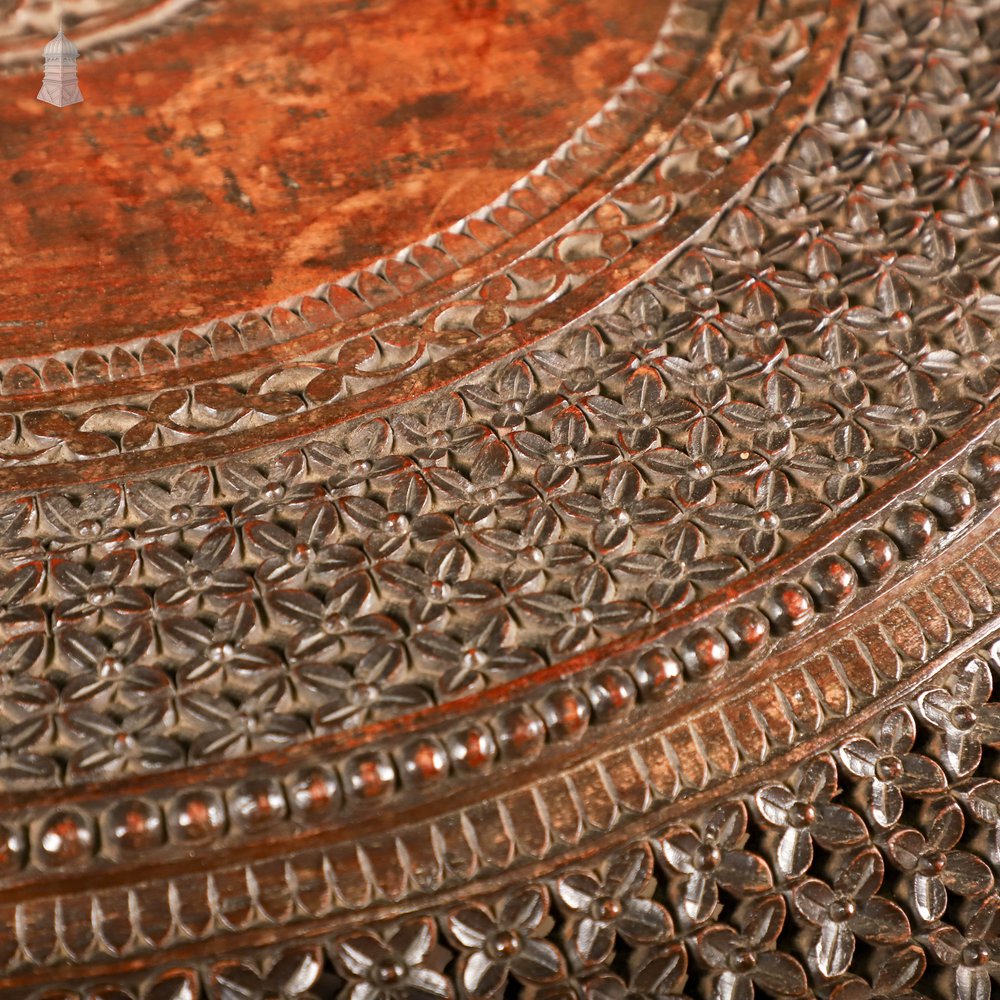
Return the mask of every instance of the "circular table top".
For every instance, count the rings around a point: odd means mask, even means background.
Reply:
[[[31,329],[35,346],[53,350],[93,347],[170,331],[270,305],[335,281],[459,221],[499,197],[600,108],[649,48],[663,15],[654,3],[622,11],[614,2],[467,5],[454,1],[335,2],[188,4],[178,25],[164,17],[159,36],[141,44],[126,35],[117,54],[84,45],[79,70],[85,102],[70,113],[36,101],[42,38],[35,37],[37,57],[0,81],[4,143],[5,223],[0,250],[5,330]],[[0,349],[8,357],[26,353],[16,337],[6,337]]]
[[[34,100],[53,11],[41,2],[0,5],[0,795],[0,996],[15,998],[579,998],[905,995],[984,998],[997,971],[997,642],[1000,347],[998,343],[999,23],[992,4],[839,0],[548,0],[148,3],[64,3],[85,102],[61,110]]]

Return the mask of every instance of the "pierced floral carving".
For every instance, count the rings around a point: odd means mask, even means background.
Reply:
[[[108,362],[5,371],[2,389],[26,400],[0,422],[0,453],[43,484],[61,462],[83,470],[77,486],[18,490],[0,505],[0,785],[5,794],[0,863],[13,903],[0,898],[0,963],[21,978],[121,961],[121,983],[46,988],[37,996],[161,998],[540,998],[986,997],[1000,979],[996,890],[1000,820],[995,648],[977,648],[993,627],[1000,569],[993,519],[998,494],[995,195],[995,13],[985,3],[912,9],[891,0],[868,4],[826,92],[813,69],[838,55],[832,32],[850,7],[772,2],[710,72],[712,85],[635,165],[634,175],[516,261],[423,310],[335,345],[317,343],[283,367],[203,379],[193,388],[155,385],[180,356],[116,354],[119,375],[144,387],[93,409],[83,393],[60,410],[30,402]],[[273,311],[186,343],[185,364],[233,338],[244,348],[310,335],[294,313]],[[389,279],[372,278],[301,305],[321,325],[391,299]],[[273,434],[273,445],[206,459],[216,446]],[[173,445],[200,459],[157,471]],[[427,387],[387,405],[384,396],[400,384]],[[165,972],[159,955],[186,957]]]

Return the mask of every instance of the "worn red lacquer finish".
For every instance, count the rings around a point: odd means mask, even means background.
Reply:
[[[1000,181],[1000,8],[987,0],[545,0],[272,0],[66,0],[62,16],[79,49],[83,103],[61,110],[36,101],[41,46],[56,25],[48,2],[0,2],[0,997],[39,1000],[580,1000],[931,997],[983,1000],[1000,980],[1000,705],[991,695],[1000,664],[1000,247],[995,199]]]

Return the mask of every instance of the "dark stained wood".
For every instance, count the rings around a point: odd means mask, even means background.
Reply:
[[[60,110],[39,103],[33,53],[50,29],[43,3],[0,0],[0,996],[5,1000],[744,1000],[761,997],[985,999],[1000,981],[998,923],[1000,592],[1000,345],[997,328],[998,18],[990,3],[912,5],[898,0],[454,0],[373,2],[66,0],[66,26],[81,48],[82,105]]]

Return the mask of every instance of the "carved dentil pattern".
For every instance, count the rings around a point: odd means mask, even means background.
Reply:
[[[13,785],[84,781],[236,755],[384,719],[512,679],[660,618],[759,566],[928,452],[994,398],[1000,383],[991,376],[991,187],[974,158],[988,156],[989,136],[980,134],[962,171],[949,165],[936,128],[881,110],[879,90],[858,87],[857,119],[878,121],[880,133],[926,143],[934,153],[914,169],[898,154],[865,156],[869,139],[840,133],[851,78],[827,97],[821,117],[702,244],[625,298],[620,308],[417,408],[359,423],[348,434],[281,453],[265,463],[236,462],[64,496],[54,493],[9,502],[4,515],[5,690],[3,701]],[[879,209],[901,176],[912,178],[913,204]],[[847,64],[878,47],[875,29],[860,34]],[[965,502],[959,480],[937,504]],[[274,420],[289,394],[271,395]]]
[[[7,968],[138,952],[288,920],[297,908],[317,917],[449,884],[437,832],[385,850],[369,840],[353,858],[287,861],[291,874],[218,867],[198,897],[189,882],[121,889],[121,900],[74,891],[74,875],[142,851],[149,857],[301,827],[300,805],[403,798],[476,758],[521,766],[543,750],[630,717],[643,726],[651,695],[687,697],[708,679],[741,676],[738,661],[813,641],[813,658],[760,686],[745,733],[706,711],[665,735],[656,765],[652,737],[573,771],[588,838],[767,759],[882,697],[954,641],[963,641],[992,616],[997,554],[965,541],[988,520],[997,485],[991,406],[999,390],[995,352],[995,13],[989,4],[920,9],[870,4],[815,118],[716,224],[595,315],[451,387],[283,449],[78,489],[17,496],[2,509],[2,781],[13,797],[3,863],[25,901],[8,910]],[[562,805],[522,787],[523,831],[491,802],[461,815],[472,836],[467,875],[513,870],[515,889],[331,934],[291,949],[158,972],[134,986],[95,986],[89,996],[606,996],[987,995],[994,966],[992,650],[988,649],[792,772],[699,810],[676,808],[677,822],[629,838],[597,867],[582,861],[520,879],[517,866],[556,856],[546,822]],[[13,413],[5,417],[9,458],[41,468],[273,425],[353,394],[360,380],[399,376],[515,328],[581,288],[589,274],[696,220],[717,180],[746,165],[784,94],[807,85],[820,8],[773,6],[707,103],[689,115],[641,181],[652,190],[618,192],[571,233],[415,327],[373,334],[296,366],[82,410]],[[316,737],[362,748],[369,733],[383,742],[299,773],[105,802],[98,783],[129,777],[155,782],[188,765],[233,769],[243,756],[293,753]],[[912,573],[920,583],[857,638],[822,651],[820,629],[852,600],[878,602],[882,581]],[[448,725],[404,746],[397,720],[496,692],[526,691],[503,710],[490,702],[460,740]],[[734,585],[747,602],[661,644],[644,637]],[[840,516],[844,544],[799,567],[815,529]],[[920,560],[966,544],[967,561],[927,581]],[[898,500],[881,514],[872,492],[903,473]],[[587,667],[587,656],[618,638],[628,656]],[[41,871],[70,887],[62,898],[35,898]],[[55,808],[57,789],[82,790],[79,802]],[[949,440],[988,442],[948,459]],[[568,662],[575,685],[549,685]]]
[[[110,997],[312,998],[513,997],[823,997],[986,997],[1000,971],[997,918],[998,800],[994,758],[1000,745],[1000,705],[993,697],[998,662],[994,646],[979,650],[933,681],[912,706],[892,706],[866,726],[793,770],[624,845],[597,865],[571,865],[544,879],[524,883],[500,897],[473,898],[432,912],[292,947],[264,958],[234,958],[159,974],[131,987],[38,993],[47,998]]]

